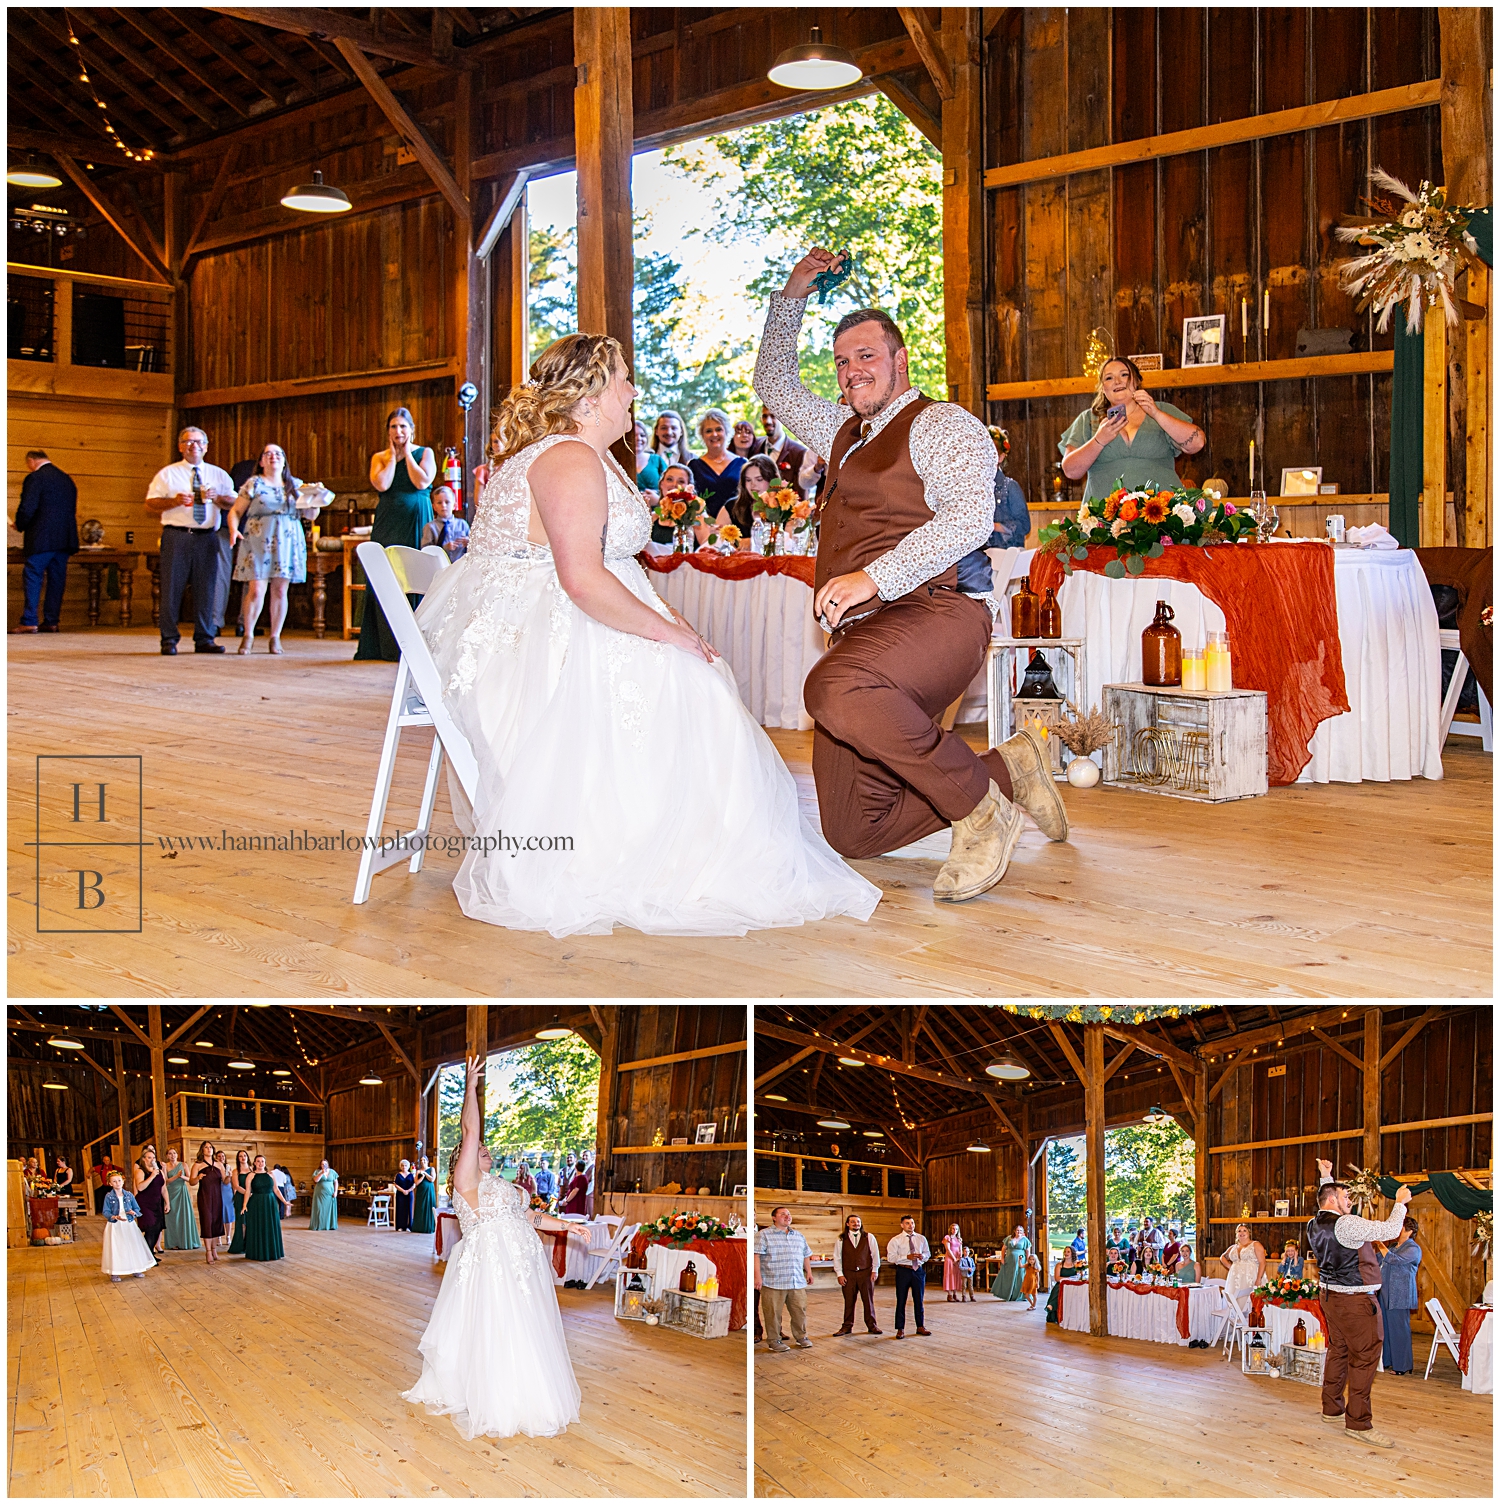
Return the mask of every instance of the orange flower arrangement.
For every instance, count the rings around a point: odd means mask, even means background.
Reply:
[[[1140,508],[1140,517],[1147,523],[1160,524],[1167,515],[1171,499],[1171,493],[1160,493],[1145,499]]]
[[[1105,498],[1103,516],[1105,521],[1111,523],[1115,520],[1120,510],[1123,492],[1118,490],[1111,493]]]
[[[1126,522],[1134,522],[1141,513],[1134,499],[1128,499],[1119,506],[1118,516]]]

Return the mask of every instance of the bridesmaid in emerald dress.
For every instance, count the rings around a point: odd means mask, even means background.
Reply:
[[[324,1158],[313,1178],[313,1191],[309,1227],[310,1231],[337,1231],[337,1198],[338,1176]]]
[[[436,1231],[436,1169],[431,1166],[427,1156],[423,1155],[419,1158],[411,1224],[412,1232],[433,1235]]]
[[[195,1250],[201,1247],[189,1193],[187,1168],[182,1164],[175,1148],[169,1148],[164,1172],[168,1197],[165,1248],[169,1250]]]
[[[278,1201],[290,1209],[290,1202],[276,1186],[272,1176],[266,1171],[266,1156],[256,1155],[249,1181],[249,1194],[241,1224],[245,1230],[244,1251],[247,1259],[253,1261],[273,1261],[284,1258]]]
[[[245,1208],[248,1198],[248,1182],[251,1175],[251,1165],[249,1152],[242,1150],[236,1153],[235,1167],[230,1183],[233,1196],[233,1211],[234,1233],[229,1250],[229,1254],[245,1254],[246,1226]]]
[[[401,406],[388,414],[388,448],[371,456],[369,479],[379,498],[369,541],[385,546],[400,545],[419,549],[424,528],[432,520],[431,487],[437,468],[434,449],[415,444],[415,422],[409,410]],[[398,662],[400,655],[398,644],[372,590],[365,592],[360,638],[355,658]]]

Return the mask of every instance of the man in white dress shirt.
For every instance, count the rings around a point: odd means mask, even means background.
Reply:
[[[196,653],[221,654],[227,651],[214,640],[219,623],[213,621],[222,562],[217,535],[222,508],[226,510],[234,503],[235,489],[229,474],[205,461],[209,441],[205,431],[187,426],[177,437],[182,460],[161,468],[151,482],[144,503],[149,512],[160,514],[162,527],[160,551],[160,616],[161,654],[176,655],[180,632],[178,619],[184,590],[191,581],[194,605],[194,641]]]
[[[915,1218],[909,1214],[901,1218],[901,1231],[888,1242],[887,1259],[894,1271],[896,1294],[895,1329],[898,1340],[904,1338],[906,1304],[909,1294],[912,1302],[917,1335],[931,1336],[924,1323],[925,1264],[930,1257],[930,1247],[924,1235],[916,1231]]]
[[[867,1333],[880,1336],[873,1308],[873,1293],[880,1266],[880,1256],[877,1240],[863,1230],[862,1219],[855,1213],[846,1217],[843,1233],[834,1247],[833,1259],[834,1271],[844,1298],[843,1324],[836,1335],[852,1335],[856,1298],[862,1302]]]
[[[996,450],[981,420],[954,404],[931,401],[910,385],[904,336],[888,315],[878,309],[860,309],[840,320],[833,339],[834,363],[844,405],[814,395],[798,379],[797,337],[814,278],[836,267],[839,257],[817,247],[795,267],[782,293],[772,298],[753,382],[764,403],[827,461],[813,607],[831,638],[830,648],[806,679],[804,701],[816,724],[813,764],[823,835],[842,856],[858,858],[885,854],[951,826],[952,849],[932,888],[935,899],[962,902],[1000,882],[1021,833],[1024,809],[1053,840],[1067,840],[1067,819],[1040,742],[1029,730],[982,755],[939,723],[983,666],[993,629],[993,576],[985,549],[993,527]]]

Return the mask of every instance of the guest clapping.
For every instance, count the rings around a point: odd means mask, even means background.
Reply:
[[[321,1160],[313,1178],[312,1204],[309,1225],[310,1231],[337,1231],[337,1209],[338,1175],[326,1159]]]
[[[413,1194],[416,1184],[416,1176],[408,1159],[400,1159],[398,1173],[394,1179],[395,1191],[395,1231],[412,1231],[412,1214]]]
[[[369,540],[386,548],[395,544],[419,549],[424,528],[432,518],[430,488],[437,469],[434,449],[417,444],[415,420],[409,410],[401,406],[387,415],[388,447],[370,457],[369,475],[371,485],[380,495]],[[400,648],[372,591],[366,590],[357,660],[380,659],[394,663],[400,659]]]
[[[730,426],[727,414],[718,409],[709,409],[700,420],[698,431],[706,452],[690,461],[690,468],[698,494],[704,499],[707,515],[716,516],[721,507],[726,507],[735,499],[740,473],[745,461],[727,450]]]
[[[1129,359],[1117,358],[1106,362],[1099,375],[1097,393],[1091,406],[1077,417],[1059,442],[1063,474],[1073,481],[1087,477],[1084,502],[1108,495],[1121,482],[1128,489],[1153,484],[1167,489],[1176,483],[1175,457],[1196,453],[1204,447],[1205,436],[1186,413],[1169,403],[1157,403],[1145,388],[1140,369]]]
[[[280,636],[286,619],[288,585],[306,580],[306,545],[298,502],[302,483],[290,473],[283,448],[268,443],[261,454],[258,471],[245,482],[229,512],[229,541],[237,550],[233,578],[244,583],[242,639],[237,652],[242,655],[251,653],[255,627],[269,584],[270,606],[269,653],[282,655]]]
[[[433,520],[426,525],[422,533],[421,546],[437,545],[443,548],[452,562],[456,562],[467,550],[470,531],[468,522],[455,516],[455,496],[451,487],[442,484],[432,492]]]

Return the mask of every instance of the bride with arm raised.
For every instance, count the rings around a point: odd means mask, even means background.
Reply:
[[[460,1144],[451,1163],[453,1199],[463,1236],[452,1254],[419,1349],[423,1363],[421,1377],[402,1397],[437,1414],[449,1414],[464,1437],[555,1436],[578,1419],[581,1397],[569,1356],[550,1263],[537,1234],[538,1227],[588,1238],[577,1226],[552,1217],[530,1215],[526,1193],[491,1173],[492,1157],[484,1142],[476,1089],[485,1058],[468,1057]]]

